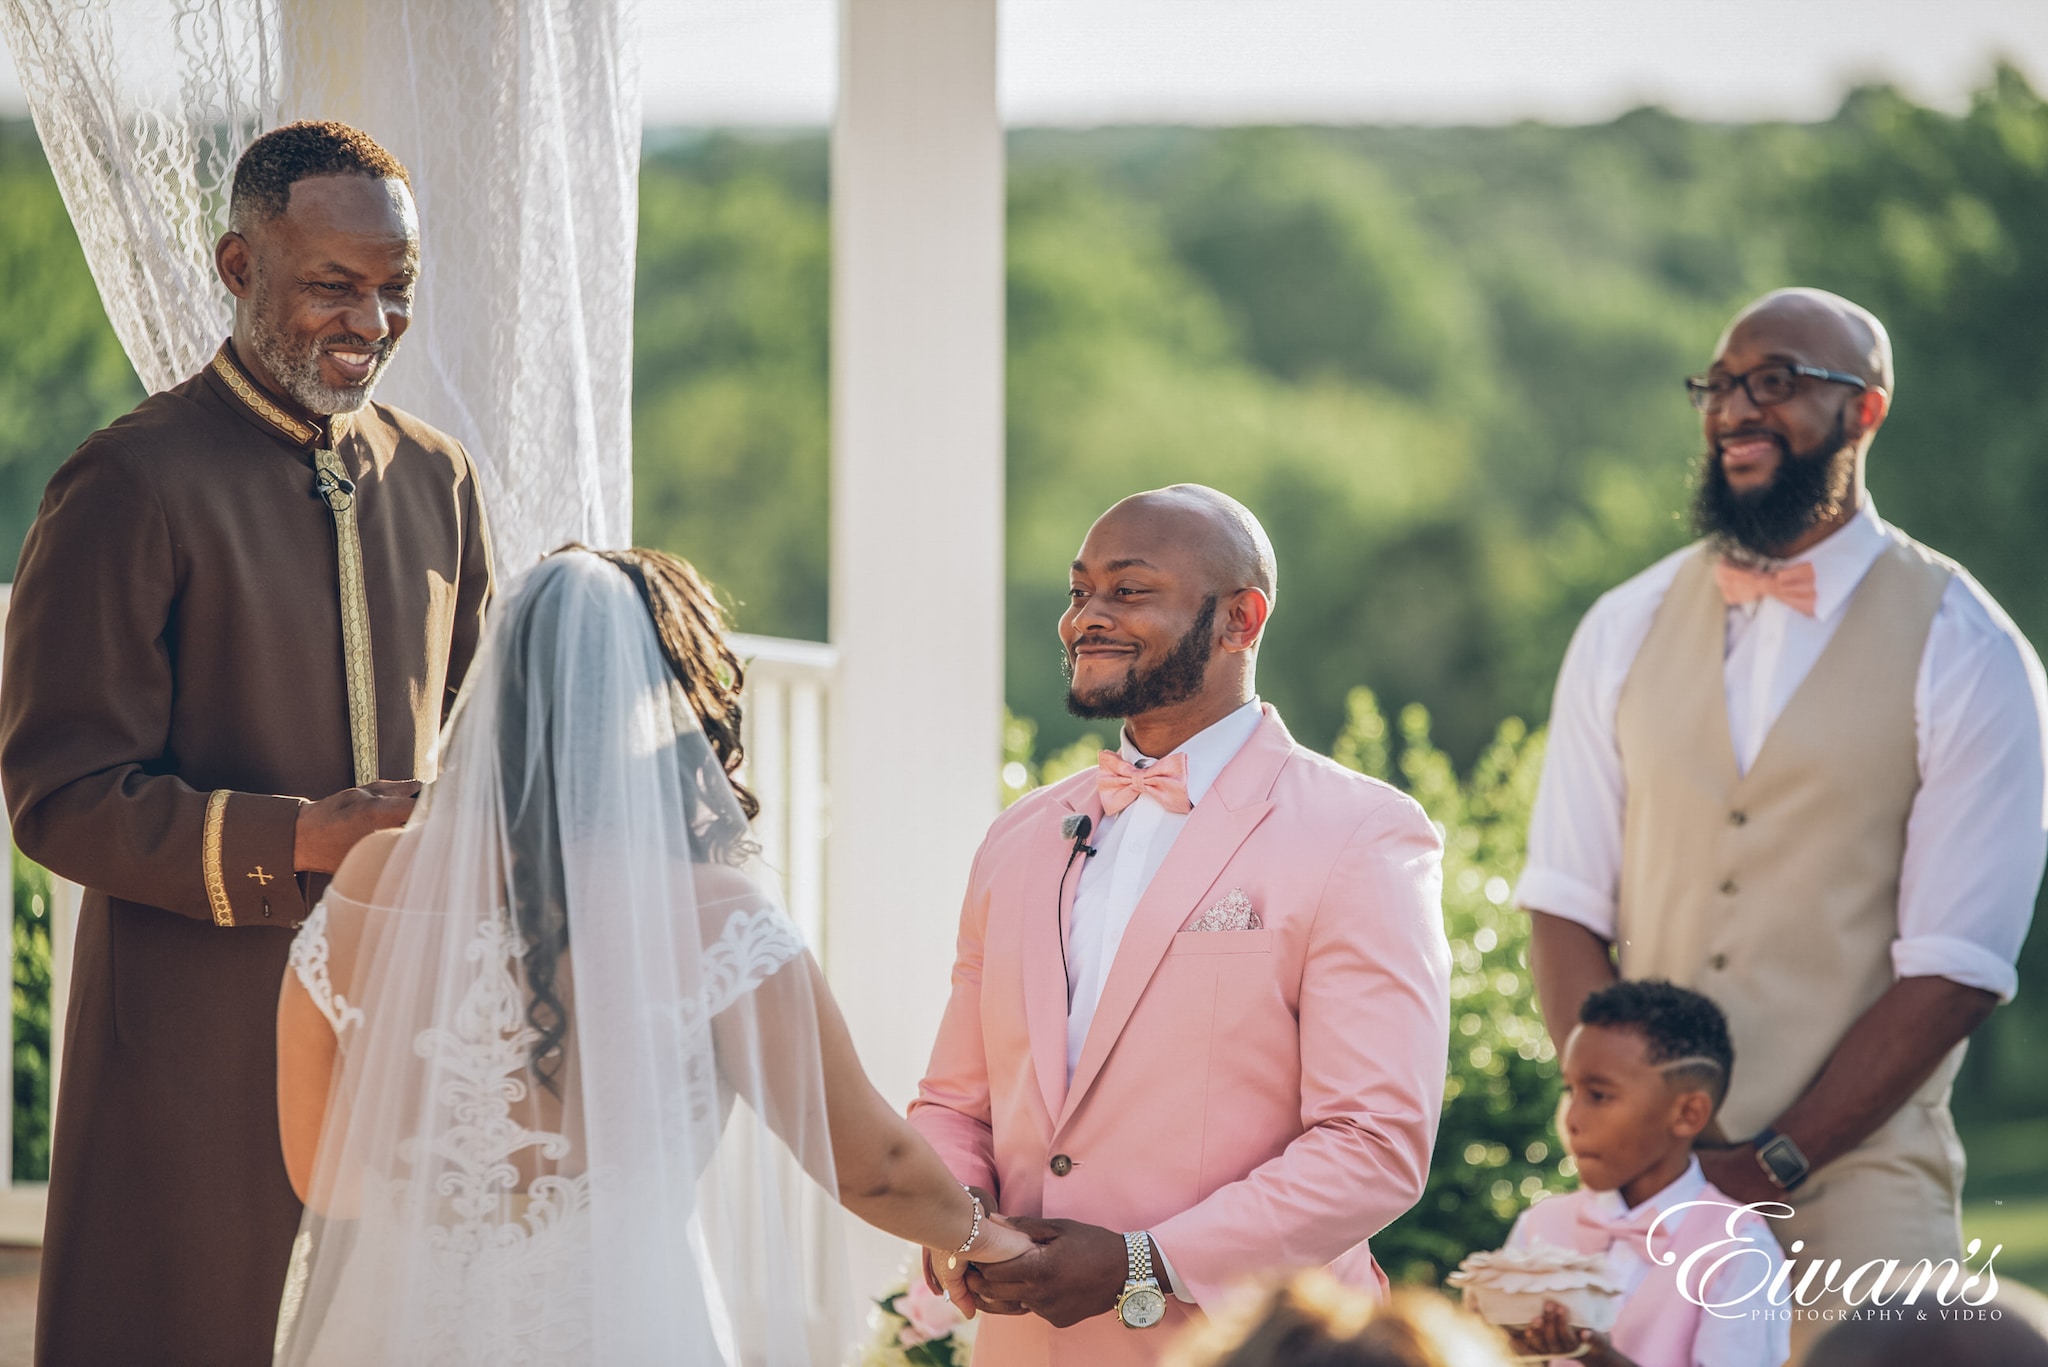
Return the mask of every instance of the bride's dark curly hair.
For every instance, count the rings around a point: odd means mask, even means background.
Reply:
[[[759,813],[759,801],[734,775],[743,763],[741,697],[745,666],[726,638],[727,621],[710,587],[687,561],[659,549],[588,551],[621,571],[640,594],[682,706],[693,712],[710,745],[710,765],[685,779],[685,830],[676,834],[694,863],[740,863],[754,851],[747,824]],[[525,1019],[538,1032],[528,1063],[541,1084],[556,1093],[570,1019],[556,991],[559,962],[569,940],[567,894],[559,852],[562,839],[552,766],[552,745],[543,740],[540,755],[530,755],[533,698],[524,668],[509,668],[503,682],[499,746],[509,849],[507,878],[510,913],[527,947],[523,960],[529,995]],[[534,633],[548,626],[537,603],[509,629],[515,633],[512,659],[527,660]],[[725,804],[705,801],[700,793],[714,784],[730,790],[744,816],[736,820]],[[554,554],[589,549],[572,542]]]

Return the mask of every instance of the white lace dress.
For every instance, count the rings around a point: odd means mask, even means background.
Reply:
[[[513,1112],[528,1097],[529,1053],[539,1034],[527,1021],[516,967],[525,943],[504,919],[484,922],[465,956],[477,968],[448,1027],[418,1031],[412,1051],[431,1065],[464,1122],[435,1147],[443,1165],[435,1194],[439,1218],[426,1226],[423,1250],[402,1216],[410,1184],[400,1180],[361,1195],[348,1263],[322,1316],[317,1352],[295,1359],[316,1367],[358,1367],[367,1363],[563,1365],[592,1363],[592,1327],[586,1316],[560,1314],[561,1305],[589,1306],[591,1297],[576,1291],[591,1269],[590,1174],[526,1175],[534,1160],[549,1168],[571,1159],[577,1147],[565,1133],[527,1127]],[[774,908],[733,911],[705,953],[702,995],[679,1011],[694,1033],[804,950],[789,919]],[[333,986],[327,902],[351,902],[331,889],[298,931],[287,964],[341,1041],[362,1027],[366,1017]],[[696,1364],[735,1363],[739,1351],[694,1214],[689,1241],[698,1252],[699,1286],[674,1288],[677,1296],[699,1295],[712,1340],[671,1360]],[[426,1271],[430,1299],[451,1312],[414,1325],[402,1343],[393,1343],[384,1312],[387,1271],[394,1263]],[[309,1230],[297,1238],[280,1312],[277,1349],[281,1359],[301,1324],[313,1239]],[[672,1101],[713,1146],[731,1101],[715,1106]],[[490,1299],[489,1314],[470,1304],[481,1293]]]
[[[355,1367],[365,1363],[478,1364],[588,1364],[592,1329],[586,1319],[559,1316],[559,1306],[589,1304],[570,1289],[590,1274],[589,1174],[547,1175],[522,1180],[521,1158],[531,1153],[548,1166],[570,1156],[572,1145],[564,1134],[526,1128],[512,1112],[526,1096],[528,1051],[539,1034],[526,1023],[514,966],[525,946],[504,920],[484,923],[469,955],[480,970],[469,985],[451,1027],[420,1031],[413,1046],[421,1059],[438,1064],[443,1086],[461,1091],[451,1099],[469,1123],[451,1132],[437,1157],[447,1161],[435,1193],[440,1217],[425,1230],[428,1249],[393,1247],[408,1224],[399,1214],[409,1195],[407,1182],[362,1192],[352,1249],[309,1364]],[[298,931],[287,964],[341,1039],[364,1024],[364,1013],[334,989],[331,976],[327,901],[323,900]],[[389,1344],[383,1309],[385,1277],[393,1264],[424,1271],[433,1279],[428,1295],[452,1313],[428,1318],[404,1344]],[[296,1327],[308,1276],[312,1236],[303,1231],[296,1241],[281,1309],[277,1348],[282,1354]],[[463,1313],[461,1307],[481,1291],[493,1301],[490,1314]],[[328,900],[349,901],[330,890]]]

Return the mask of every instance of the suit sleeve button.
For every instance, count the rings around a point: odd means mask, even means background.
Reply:
[[[1073,1165],[1071,1158],[1064,1154],[1056,1154],[1050,1161],[1050,1169],[1055,1176],[1063,1177],[1069,1174]]]

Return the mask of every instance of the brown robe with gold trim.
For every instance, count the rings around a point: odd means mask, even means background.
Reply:
[[[0,778],[21,849],[84,888],[58,1101],[35,1359],[55,1367],[251,1367],[269,1362],[280,1294],[299,1213],[280,1155],[275,1098],[275,1012],[289,941],[324,880],[293,876],[294,827],[300,804],[354,785],[335,523],[314,493],[313,452],[330,438],[354,485],[374,674],[380,778],[427,777],[438,727],[476,647],[492,575],[475,471],[458,442],[382,405],[315,425],[282,410],[254,387],[226,347],[211,367],[91,436],[52,478],[22,553],[7,628],[0,720]]]

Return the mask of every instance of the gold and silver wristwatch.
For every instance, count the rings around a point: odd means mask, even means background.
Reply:
[[[1129,1262],[1128,1278],[1115,1306],[1116,1315],[1126,1327],[1133,1329],[1149,1328],[1159,1323],[1165,1316],[1166,1300],[1152,1267],[1150,1235],[1145,1232],[1128,1232],[1124,1234]]]

